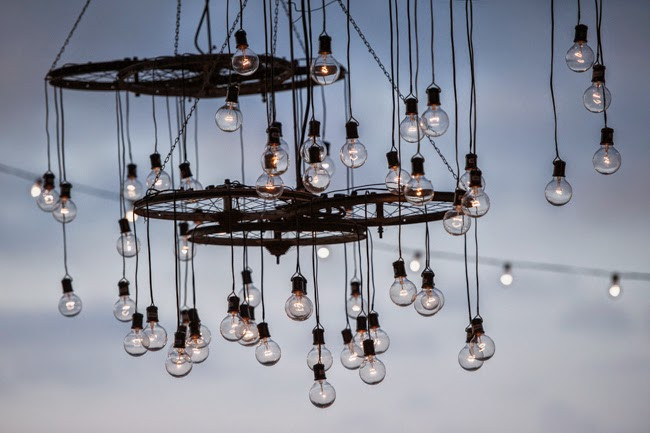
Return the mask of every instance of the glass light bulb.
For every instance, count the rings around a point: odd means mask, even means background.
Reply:
[[[139,217],[140,216],[136,213],[135,213],[133,208],[128,208],[125,213],[125,217],[129,223],[134,223]]]
[[[252,307],[256,307],[260,304],[261,300],[261,291],[252,284],[247,284],[245,288],[240,289],[237,296],[250,306]]]
[[[148,189],[153,187],[153,189],[160,191],[168,190],[172,187],[172,183],[170,175],[165,171],[159,168],[155,168],[151,170],[146,179],[146,186]],[[159,180],[156,180],[154,186],[154,181],[156,178],[157,175]],[[158,177],[158,172],[160,174]]]
[[[411,143],[415,143],[419,141],[424,135],[421,128],[421,119],[415,114],[407,114],[402,121],[399,128],[400,136],[406,141]]]
[[[483,361],[478,360],[470,351],[468,343],[460,351],[458,355],[458,360],[459,364],[464,370],[469,371],[475,371],[479,369],[483,365]]]
[[[328,85],[334,83],[338,78],[340,74],[340,67],[338,63],[331,54],[319,54],[312,62],[310,69],[311,78],[317,83],[321,85]]]
[[[363,355],[363,341],[367,339],[368,338],[368,334],[367,330],[360,330],[356,332],[355,333],[353,339],[354,343],[358,348],[361,352]]]
[[[189,236],[185,235],[180,235],[178,238],[177,254],[179,261],[187,261],[192,259],[196,254],[196,249],[197,249],[195,244],[189,240]]]
[[[339,154],[342,162],[347,168],[357,168],[362,166],[367,161],[367,151],[365,146],[357,139],[351,138],[346,140],[346,143],[342,147]]]
[[[232,313],[228,313],[225,318],[221,321],[220,326],[220,333],[226,340],[231,341],[237,341],[241,339],[243,335],[244,331],[243,322],[241,318],[238,313],[234,312]]]
[[[565,56],[565,58],[568,68],[575,72],[585,72],[593,66],[595,59],[594,53],[590,46],[585,42],[576,42],[570,47]]]
[[[369,338],[373,339],[376,354],[380,354],[386,352],[390,345],[390,339],[388,335],[385,331],[380,328],[370,328],[368,332]]]
[[[408,183],[407,183],[404,191],[404,195],[407,201],[415,205],[422,205],[429,201],[431,201],[434,195],[434,191],[432,183],[423,175],[413,175]]]
[[[313,405],[319,408],[326,408],[332,405],[336,398],[336,391],[325,379],[315,381],[311,388],[309,392],[309,398]]]
[[[207,359],[209,355],[210,351],[209,350],[209,346],[200,347],[192,346],[186,346],[185,351],[190,357],[192,364],[197,364],[201,363]]]
[[[471,187],[464,195],[462,201],[462,211],[468,216],[476,218],[484,216],[489,211],[490,205],[490,201],[488,195],[479,187]]]
[[[203,188],[202,184],[196,179],[193,177],[189,177],[185,178],[182,178],[179,185],[179,189],[186,191],[194,190],[195,191],[202,190]]]
[[[38,180],[31,186],[30,190],[30,194],[32,198],[36,198],[41,194],[43,187],[42,189],[42,184],[40,180]]]
[[[251,320],[244,320],[242,329],[243,331],[242,338],[238,340],[239,344],[246,346],[251,346],[257,344],[260,338],[258,329],[255,321]]]
[[[132,232],[127,232],[122,234],[117,238],[116,246],[118,253],[124,257],[133,257],[139,252],[140,248],[140,241],[135,236]]]
[[[420,123],[422,131],[425,134],[432,137],[438,137],[442,135],[447,131],[449,124],[449,119],[447,113],[438,105],[432,105],[422,114]]]
[[[129,177],[124,181],[123,188],[123,195],[125,199],[132,201],[138,200],[143,197],[144,193],[144,188],[141,182],[135,177]]]
[[[132,356],[137,357],[144,355],[147,351],[146,346],[145,348],[144,343],[148,338],[141,329],[132,329],[125,337],[123,341],[123,345],[125,350],[128,354]]]
[[[211,341],[211,333],[209,329],[205,325],[201,324],[199,330],[200,331],[198,336],[193,336],[189,332],[186,337],[186,347],[202,348],[208,346]]]
[[[52,212],[52,214],[55,220],[61,223],[68,223],[74,220],[77,214],[77,208],[74,202],[70,199],[61,199],[55,208]]]
[[[355,319],[361,313],[362,309],[362,297],[357,294],[355,295],[349,295],[346,306],[347,315],[351,318]]]
[[[555,206],[561,206],[567,204],[571,200],[572,196],[572,189],[571,185],[567,182],[565,178],[560,176],[556,176],[547,185],[545,189],[545,196],[547,201],[551,204]]]
[[[247,76],[251,75],[256,72],[259,66],[259,58],[251,49],[243,45],[238,47],[232,58],[232,66],[234,71],[240,75]]]
[[[465,171],[459,180],[459,187],[464,190],[466,191],[470,189],[470,173],[469,171]],[[481,176],[481,184],[482,186],[477,188],[484,190],[486,185],[485,180],[483,176]]]
[[[321,165],[324,170],[329,174],[330,178],[333,177],[336,170],[336,167],[332,158],[328,155],[321,161]]]
[[[113,311],[114,317],[118,320],[122,322],[131,322],[132,318],[135,311],[135,302],[127,295],[120,296],[114,306]]]
[[[215,121],[220,130],[227,132],[233,132],[237,130],[242,126],[243,116],[239,108],[239,104],[235,102],[226,102],[223,106],[218,109],[215,115]]]
[[[258,195],[262,198],[268,200],[272,200],[276,199],[281,196],[284,190],[284,184],[282,179],[280,176],[276,176],[270,175],[266,173],[262,173],[258,178],[256,182],[256,191]]]
[[[82,302],[80,298],[73,292],[69,292],[63,294],[60,299],[58,305],[59,312],[66,317],[72,317],[76,316],[81,312],[82,306]]]
[[[262,338],[259,343],[255,350],[255,354],[256,358],[260,364],[267,366],[271,366],[276,364],[280,360],[281,356],[281,350],[278,344],[269,338]]]
[[[332,366],[333,362],[333,357],[331,353],[323,343],[322,345],[314,345],[312,349],[308,353],[306,358],[308,367],[313,370],[315,364],[319,363],[319,362],[323,364],[326,371]],[[320,358],[319,355],[319,346],[320,346]]]
[[[262,169],[269,175],[280,175],[286,172],[289,167],[289,155],[283,147],[279,145],[267,145],[265,148],[261,158]]]
[[[590,112],[599,113],[606,109],[608,109],[611,103],[611,94],[603,82],[595,82],[584,92],[583,99],[583,103],[586,109],[590,111]]]
[[[444,296],[441,291],[436,288],[432,288],[430,289],[424,289],[419,292],[414,303],[415,310],[421,315],[426,317],[434,315],[441,310],[444,305]]]
[[[303,321],[307,319],[311,316],[313,309],[313,305],[311,300],[305,295],[299,292],[297,293],[293,293],[288,299],[285,304],[285,311],[288,317],[293,320],[298,321]]]
[[[404,277],[397,277],[394,281],[390,288],[389,293],[391,299],[396,305],[401,306],[406,306],[411,305],[414,301],[417,294],[417,290],[415,286],[408,278]]]
[[[189,374],[192,369],[192,364],[191,357],[184,348],[176,348],[172,347],[169,351],[165,363],[165,367],[168,373],[174,377],[180,378]]]
[[[475,334],[469,344],[469,350],[470,354],[474,356],[477,360],[481,361],[485,361],[490,359],[494,355],[495,351],[495,345],[493,340],[488,336],[484,334]]]
[[[309,154],[309,149],[314,146],[317,146],[319,149],[319,153],[321,161],[325,159],[327,155],[327,149],[320,137],[311,136],[306,139],[301,145],[300,152],[302,158],[307,164],[312,163]]]
[[[600,147],[595,153],[592,160],[594,168],[598,173],[606,175],[615,173],[621,167],[621,155],[613,146],[605,144],[600,146]]]
[[[320,163],[310,164],[303,176],[303,182],[305,189],[313,194],[319,194],[325,191],[329,186],[331,179],[330,175],[323,167]]]
[[[326,246],[319,246],[317,250],[317,254],[318,258],[323,259],[327,259],[330,255],[331,254],[329,248]]]
[[[395,167],[390,169],[385,179],[385,183],[386,187],[390,192],[394,194],[398,194],[403,193],[404,188],[411,179],[410,174],[406,170]]]
[[[167,340],[167,333],[165,329],[156,322],[148,322],[143,330],[144,334],[148,337],[148,341],[143,341],[144,346],[150,351],[154,352],[160,350],[166,346]]]
[[[513,282],[514,279],[512,274],[511,271],[507,270],[502,273],[500,277],[500,281],[503,286],[510,286]]]
[[[52,212],[56,207],[60,201],[60,197],[58,192],[54,188],[50,189],[43,188],[40,194],[36,199],[37,204],[42,211],[48,212]]]
[[[420,270],[421,266],[421,264],[418,258],[413,258],[409,263],[409,267],[412,272],[417,272]]]
[[[347,369],[353,370],[359,368],[364,359],[363,351],[360,347],[354,344],[354,342],[351,342],[345,345],[340,355],[340,359],[343,366]]]
[[[365,357],[359,369],[359,375],[363,382],[370,385],[375,385],[379,383],[384,380],[386,373],[386,369],[382,361],[380,361],[376,356],[370,355]]]
[[[608,295],[610,299],[619,299],[621,296],[623,291],[622,288],[619,283],[612,283],[608,290]]]
[[[443,226],[446,231],[450,234],[456,236],[462,235],[466,233],[470,229],[471,225],[471,218],[466,215],[463,211],[461,206],[456,206],[455,208],[450,210],[446,212],[443,218]]]

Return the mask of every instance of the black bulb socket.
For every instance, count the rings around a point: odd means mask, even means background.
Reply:
[[[413,157],[411,160],[411,169],[412,167],[411,174],[412,176],[423,175],[425,174],[424,167],[424,158],[420,157]]]
[[[242,47],[248,47],[247,35],[245,31],[241,29],[235,32],[235,40],[237,48]]]
[[[55,175],[51,172],[47,171],[43,176],[43,188],[48,191],[54,189],[55,187],[54,181],[55,179]]]
[[[412,98],[406,98],[405,101],[405,114],[408,115],[417,115],[418,110],[417,107],[417,99],[410,97]]]
[[[320,122],[316,120],[311,120],[309,123],[309,131],[308,136],[313,137],[320,137]]]
[[[374,342],[372,339],[367,339],[363,341],[363,346],[364,356],[373,356],[375,355],[375,351]]]
[[[466,344],[469,344],[471,341],[473,337],[473,334],[471,326],[469,326],[465,329],[466,333]]]
[[[307,293],[307,281],[305,277],[301,275],[296,275],[291,279],[292,285],[292,293],[297,294],[295,293],[300,293],[304,295],[308,294]]]
[[[566,163],[566,162],[560,159],[556,159],[558,160],[553,161],[553,177],[565,177]]]
[[[367,323],[367,317],[363,315],[359,315],[356,319],[356,331],[358,332],[362,331],[366,331],[368,330]]]
[[[403,260],[401,259],[396,260],[398,261],[393,262],[394,278],[404,277],[408,276],[407,275],[405,268],[405,264]]]
[[[200,318],[198,312],[199,311],[195,308],[190,308],[188,311],[188,316],[190,320],[190,322],[199,322],[200,325]]]
[[[472,169],[470,172],[470,181],[469,186],[472,187],[482,187],[482,171],[479,169]]]
[[[190,163],[188,162],[184,162],[179,165],[179,166],[181,177],[182,179],[186,179],[192,177],[192,173],[190,167]]]
[[[358,123],[355,121],[350,121],[345,124],[346,134],[346,139],[357,139],[359,138],[358,129]]]
[[[388,168],[391,169],[398,167],[399,167],[400,164],[399,159],[399,155],[397,151],[390,151],[386,153],[386,156],[388,164]]]
[[[235,313],[239,312],[240,302],[240,300],[238,296],[233,295],[228,298],[228,308],[227,312],[233,314],[231,313]]]
[[[136,312],[135,312],[132,317],[132,322],[131,329],[136,329],[140,330],[143,329],[143,314]]]
[[[128,296],[130,295],[129,286],[129,281],[124,279],[123,279],[118,282],[118,285],[119,297]]]
[[[341,331],[343,342],[346,345],[352,342],[353,338],[353,335],[351,329],[347,328],[346,328]]]
[[[156,306],[152,305],[146,308],[147,319],[147,322],[159,322],[158,313],[158,309]]]
[[[179,233],[181,236],[185,236],[188,234],[189,228],[189,224],[186,222],[182,222],[178,224],[179,229]]]
[[[319,37],[319,54],[324,55],[330,54],[332,53],[331,44],[332,38],[328,35],[322,35],[320,36]]]
[[[313,339],[313,345],[323,345],[325,344],[324,333],[324,329],[321,328],[317,328],[312,331]]]
[[[603,145],[608,145],[613,146],[614,144],[613,136],[614,134],[614,129],[607,127],[605,127],[601,129],[601,139],[600,144]]]
[[[71,192],[72,184],[68,182],[65,181],[60,183],[60,197],[62,200],[66,200],[71,198]]]
[[[479,317],[476,317],[471,320],[471,324],[472,330],[473,335],[481,335],[485,333],[483,326],[483,319]]]
[[[251,318],[250,316],[251,310],[250,306],[246,304],[241,304],[239,307],[239,313],[242,319],[247,319],[247,320]]]
[[[441,90],[437,87],[431,87],[426,90],[427,94],[427,105],[431,107],[432,106],[439,106],[441,105],[440,96]]]
[[[181,319],[181,323],[186,325],[190,323],[189,309],[183,309],[180,311]]]
[[[239,91],[239,86],[237,85],[232,85],[228,87],[226,97],[226,102],[231,103],[238,103]]]
[[[132,179],[137,178],[137,166],[138,165],[131,163],[127,165],[127,178]]]
[[[312,164],[318,163],[322,162],[321,150],[319,146],[314,144],[308,148],[309,162]]]
[[[253,280],[252,279],[252,271],[249,269],[245,269],[241,272],[242,278],[243,285],[252,284]]]
[[[478,168],[477,162],[478,156],[473,153],[469,153],[465,155],[465,162],[466,160],[465,166],[465,170],[468,171]]]
[[[435,273],[430,269],[425,269],[422,273],[421,275],[422,279],[422,283],[421,288],[426,289],[433,289],[434,285],[434,281]]]
[[[118,220],[118,222],[120,229],[120,233],[127,233],[131,232],[130,225],[128,219],[124,218],[122,218]]]
[[[257,327],[260,339],[268,338],[272,337],[271,336],[268,325],[266,322],[262,322],[258,324],[257,323]]]
[[[318,363],[313,366],[314,378],[315,381],[326,380],[325,368],[323,364],[322,363]]]
[[[282,135],[282,123],[277,121],[271,123],[271,127],[279,129],[278,130],[280,138]]]
[[[190,336],[193,338],[197,339],[201,337],[201,333],[200,329],[201,327],[201,323],[200,321],[196,321],[190,320],[189,324]]]
[[[603,65],[599,64],[595,64],[594,66],[593,64],[592,76],[592,80],[591,80],[593,83],[598,82],[604,83],[605,81],[605,73],[606,67]]]
[[[361,285],[359,281],[351,281],[350,284],[350,291],[352,296],[357,296],[361,294]]]
[[[587,26],[583,24],[579,24],[575,26],[575,30],[574,43],[586,43],[587,41],[588,26]]]
[[[62,286],[62,290],[64,294],[73,292],[72,281],[71,277],[66,276],[61,280]]]
[[[277,168],[277,162],[274,154],[270,153],[265,153],[263,156],[264,169],[268,170],[272,170]]]
[[[177,349],[183,348],[184,349],[185,348],[186,332],[184,328],[184,326],[179,326],[176,331],[174,335],[174,342],[173,347]]]
[[[612,284],[619,284],[620,280],[620,278],[619,274],[615,273],[612,276]]]
[[[368,314],[368,325],[370,329],[376,329],[380,327],[378,313],[374,312]]]
[[[268,128],[267,132],[268,142],[269,145],[279,145],[280,141],[281,133],[279,128],[272,125]]]
[[[151,169],[160,169],[162,166],[161,155],[156,152],[151,154],[150,153],[150,157]]]
[[[466,192],[462,189],[459,188],[455,190],[454,201],[454,206],[458,206],[462,204],[462,199],[465,193]]]

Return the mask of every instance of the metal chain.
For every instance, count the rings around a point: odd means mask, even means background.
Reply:
[[[179,37],[180,30],[181,8],[181,0],[177,0],[176,20],[175,25],[175,29],[174,50],[174,56],[178,55]]]
[[[438,155],[447,168],[450,173],[451,173],[454,180],[458,180],[458,175],[450,165],[445,157],[440,150],[431,137],[427,137]]]
[[[274,58],[276,51],[277,44],[278,24],[279,1],[280,0],[275,0],[275,7],[274,12],[273,27],[274,25],[272,39],[271,54]]]
[[[55,58],[48,72],[48,73],[54,69],[58,63],[68,44],[73,34],[76,30],[91,1],[92,0],[87,0],[72,27],[67,36],[64,42]]]

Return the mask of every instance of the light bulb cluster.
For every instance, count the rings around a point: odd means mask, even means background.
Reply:
[[[375,312],[370,312],[367,317],[363,314],[358,315],[356,319],[356,332],[353,336],[350,328],[347,327],[341,332],[343,340],[343,349],[340,355],[340,361],[345,368],[351,370],[359,369],[359,376],[364,383],[371,385],[375,385],[383,381],[387,372],[384,364],[376,355],[386,352],[390,345],[390,340],[387,333],[380,328],[378,314]]]
[[[483,326],[483,319],[478,316],[471,320],[471,325],[466,328],[466,344],[460,351],[458,357],[459,364],[465,371],[475,371],[482,367],[484,362],[492,358],[495,352],[495,346],[494,342],[490,337],[486,335]]]
[[[50,213],[56,221],[64,224],[72,222],[77,217],[77,206],[71,198],[71,194],[72,184],[66,181],[62,181],[59,186],[60,192],[55,189],[55,177],[52,172],[47,171],[42,178],[36,180],[30,189],[30,194],[35,200],[38,206],[42,211]]]

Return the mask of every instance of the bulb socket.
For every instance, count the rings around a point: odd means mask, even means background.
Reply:
[[[201,334],[200,327],[201,329],[201,323],[200,321],[196,321],[190,320],[189,324],[190,336],[193,338],[200,338]]]
[[[588,26],[587,26],[583,24],[579,24],[575,26],[575,30],[574,43],[586,43],[587,41]]]
[[[309,131],[308,136],[313,137],[320,137],[320,122],[316,120],[311,120],[309,123]]]
[[[292,293],[297,294],[295,293],[300,293],[304,295],[307,294],[307,281],[305,277],[299,274],[299,275],[294,276],[291,280],[292,284]]]
[[[439,106],[441,105],[440,96],[441,90],[437,87],[431,87],[427,89],[426,88],[427,96],[427,105],[430,106]]]
[[[310,146],[308,150],[309,160],[310,163],[313,164],[322,162],[321,151],[320,147],[318,145],[314,144]]]
[[[55,185],[54,186],[55,175],[52,173],[48,171],[43,176],[43,188],[48,191],[54,189]]]
[[[503,272],[506,273],[510,273],[512,269],[512,267],[510,263],[505,263],[503,267]]]
[[[260,339],[268,338],[272,337],[271,336],[268,325],[266,322],[262,322],[258,324],[257,323],[257,327]]]
[[[71,192],[72,184],[64,181],[60,183],[60,197],[63,201],[64,198],[66,200],[71,198]]]
[[[279,129],[278,130],[280,138],[282,135],[282,123],[277,121],[271,123],[271,127]]]
[[[401,259],[396,260],[398,261],[393,262],[394,278],[404,277],[408,276],[407,275],[405,268],[405,264],[403,260]]]
[[[199,322],[200,325],[200,318],[198,312],[199,311],[195,308],[192,308],[188,310],[188,316],[190,320],[190,322]]]
[[[361,285],[359,281],[351,281],[350,284],[350,291],[352,296],[357,296],[361,294]]]
[[[136,178],[137,178],[137,165],[132,163],[131,163],[127,165],[127,178],[131,179]]]
[[[118,220],[118,223],[120,228],[120,232],[123,233],[127,233],[131,232],[131,231],[128,219],[124,218],[122,218]]]
[[[241,304],[239,307],[239,313],[242,319],[246,319],[247,320],[251,318],[250,316],[251,310],[250,306],[246,304]]]
[[[255,311],[254,307],[253,307],[249,305],[248,307],[249,311],[249,317],[251,321],[255,321]]]
[[[619,274],[615,273],[612,276],[612,285],[619,284],[620,280],[620,278]]]
[[[470,172],[470,181],[469,186],[472,187],[482,187],[482,171],[479,169],[472,169]]]
[[[135,312],[132,317],[132,322],[131,329],[137,329],[141,330],[143,327],[143,316],[141,313]]]
[[[469,153],[465,155],[465,162],[466,160],[465,166],[465,170],[468,171],[478,168],[477,162],[478,156],[473,153]]]
[[[238,102],[239,92],[239,86],[237,85],[232,85],[228,87],[226,97],[226,102],[231,103],[236,103]]]
[[[558,159],[553,161],[553,177],[565,177],[566,163],[566,162],[560,159]]]
[[[346,134],[346,139],[357,139],[359,138],[358,129],[358,123],[355,121],[350,121],[345,124]]]
[[[599,64],[595,64],[594,66],[593,64],[592,77],[592,82],[599,82],[604,83],[605,81],[605,73],[606,67],[603,65]]]
[[[434,285],[434,281],[435,273],[430,269],[425,269],[422,273],[421,275],[422,279],[422,283],[421,288],[424,289],[433,289]]]
[[[343,342],[346,345],[352,342],[353,339],[353,335],[351,329],[347,328],[346,328],[341,331]]]
[[[184,162],[179,165],[179,166],[181,177],[182,179],[186,179],[192,177],[192,173],[190,167],[190,163],[188,162]]]
[[[471,326],[469,326],[465,328],[466,334],[466,344],[469,344],[471,341],[473,337],[473,334]]]
[[[387,162],[388,164],[388,168],[391,169],[398,167],[399,167],[400,164],[399,159],[399,155],[397,151],[390,151],[386,153]]]
[[[370,329],[376,329],[380,327],[378,313],[374,312],[368,314],[368,325]]]
[[[356,319],[356,331],[358,332],[362,331],[366,331],[368,330],[367,323],[367,317],[363,315],[359,315]]]
[[[313,329],[312,333],[313,337],[313,345],[323,345],[325,344],[324,333],[324,329],[320,328],[315,328],[317,329]]]
[[[280,141],[281,133],[279,128],[272,125],[268,128],[267,132],[268,142],[269,145],[279,145]]]
[[[129,281],[125,279],[123,279],[118,282],[118,287],[119,295],[120,297],[124,296],[128,296],[130,295],[129,286]]]
[[[462,199],[465,193],[465,191],[459,188],[455,190],[454,200],[453,204],[455,205],[453,206],[460,206],[462,203]]]
[[[417,107],[417,99],[411,97],[405,99],[405,114],[408,115],[417,115],[418,110]]]
[[[227,312],[233,314],[231,313],[235,313],[239,312],[240,304],[240,300],[238,296],[234,295],[233,295],[228,298],[228,308]]]
[[[242,47],[248,47],[247,35],[245,31],[241,29],[235,32],[235,40],[237,48]]]
[[[186,222],[182,222],[178,224],[180,237],[181,236],[185,236],[188,234],[189,228],[189,224]]]
[[[332,38],[328,35],[323,35],[319,36],[319,54],[323,55],[332,54],[331,43]]]
[[[72,281],[71,277],[66,276],[61,280],[62,286],[62,290],[64,294],[73,292]]]
[[[156,152],[151,154],[150,153],[150,157],[151,169],[160,169],[162,166],[161,155]]]
[[[425,174],[424,169],[424,158],[420,157],[413,157],[411,160],[411,169],[412,167],[411,174],[413,176],[419,175],[423,175]]]
[[[322,363],[318,363],[313,366],[314,378],[315,381],[326,380],[325,368],[323,364]]]
[[[242,282],[244,285],[251,284],[252,284],[253,280],[252,279],[252,271],[249,269],[245,269],[241,272],[242,278]]]
[[[146,308],[147,319],[147,322],[159,322],[158,313],[158,309],[156,306],[152,305]]]
[[[174,340],[173,347],[177,349],[183,348],[184,349],[185,348],[186,332],[183,325],[182,327],[182,325],[177,328],[177,330],[174,335]]]
[[[476,317],[471,320],[472,334],[475,335],[481,335],[485,333],[483,326],[483,319],[479,317]]]
[[[363,341],[363,346],[364,356],[375,356],[375,352],[374,341],[370,338]]]
[[[601,139],[600,144],[603,145],[610,145],[610,146],[614,145],[613,137],[614,133],[614,129],[607,127],[605,127],[601,129]]]
[[[181,323],[185,325],[189,324],[190,322],[189,310],[187,309],[183,309],[180,311],[181,319]]]

